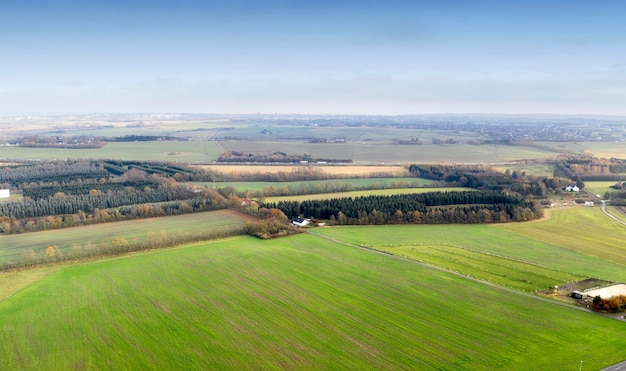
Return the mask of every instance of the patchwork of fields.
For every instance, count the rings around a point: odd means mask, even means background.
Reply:
[[[461,276],[466,275],[520,291],[532,292],[591,276],[624,283],[626,272],[619,256],[622,231],[603,219],[597,208],[553,210],[549,219],[531,223],[492,225],[410,225],[320,228],[313,231],[343,243],[309,234],[267,241],[240,237],[71,265],[60,265],[26,271],[0,274],[0,342],[0,369],[83,368],[249,368],[254,365],[266,368],[334,368],[367,369],[396,368],[495,369],[576,369],[581,358],[587,368],[598,369],[625,359],[626,340],[618,336],[624,323],[476,282]],[[145,221],[155,229],[187,225],[219,228],[234,222],[223,212],[195,214],[184,220],[171,217]],[[583,223],[596,223],[597,234],[611,235],[595,254],[592,246],[577,245],[565,238]],[[61,244],[62,239],[76,231],[83,239],[112,238],[113,230],[97,238],[95,228],[82,227],[68,230],[41,232],[42,241]],[[395,257],[347,246],[343,242],[370,247],[456,271],[459,276]],[[126,236],[147,234],[144,226],[135,222],[127,224]],[[13,243],[3,238],[2,253],[7,254]],[[558,220],[560,229],[549,228]]]
[[[50,274],[37,283],[0,302],[0,341],[7,346],[0,347],[0,365],[3,369],[84,368],[178,369],[183,368],[315,368],[370,369],[408,368],[483,369],[542,369],[575,368],[581,358],[587,367],[597,369],[622,360],[626,339],[614,335],[623,324],[606,318],[506,292],[442,272],[385,256],[343,246],[315,236],[302,235],[264,242],[246,236],[184,248],[67,267]]]
[[[115,238],[123,239],[131,244],[166,238],[171,238],[206,233],[212,230],[217,231],[240,230],[249,218],[244,214],[228,210],[208,212],[166,217],[143,219],[121,222],[109,223],[39,232],[9,235],[0,235],[0,261],[19,259],[23,254],[32,252],[36,256],[45,254],[45,249],[51,245],[56,246],[61,254],[71,253],[73,249],[87,250],[105,244],[110,245]]]

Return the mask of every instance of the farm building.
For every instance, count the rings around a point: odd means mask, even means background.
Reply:
[[[8,189],[0,189],[0,198],[9,198],[10,196],[10,190]]]
[[[574,184],[570,184],[564,188],[565,191],[570,192],[579,192],[579,187]]]
[[[572,298],[577,299],[581,299],[583,298],[585,294],[579,291],[573,291],[570,295]]]
[[[295,225],[299,227],[303,227],[308,225],[312,222],[311,221],[310,219],[306,219],[301,217],[298,217],[291,220],[291,224]]]

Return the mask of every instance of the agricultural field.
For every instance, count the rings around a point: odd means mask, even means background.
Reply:
[[[384,196],[406,194],[412,194],[434,192],[448,192],[469,191],[474,189],[460,187],[444,187],[440,188],[407,188],[385,189],[380,189],[356,191],[315,194],[288,196],[280,196],[266,197],[264,200],[265,203],[275,203],[281,201],[296,201],[300,202],[310,200],[323,200],[341,198],[350,198],[380,195]]]
[[[514,223],[498,226],[500,228],[527,238],[564,247],[583,254],[621,265],[626,274],[626,246],[624,242],[626,235],[626,227],[604,215],[599,207],[577,207],[554,210],[550,218],[544,221],[529,223]],[[611,279],[617,281],[626,281],[626,277]],[[596,275],[591,276],[602,278]]]
[[[581,359],[587,369],[599,369],[623,360],[626,338],[617,335],[623,331],[624,323],[485,285],[466,278],[396,258],[346,246],[309,234],[268,241],[245,237],[195,244],[182,248],[143,253],[84,264],[59,267],[0,302],[0,369],[210,369],[329,369],[473,369],[477,370],[512,369],[576,369]],[[7,274],[1,274],[0,287],[6,282]]]
[[[602,198],[607,191],[616,191],[608,187],[616,184],[616,181],[585,181],[585,189],[594,195],[600,195]]]
[[[112,142],[101,148],[89,149],[43,148],[33,148],[0,146],[0,159],[21,160],[51,160],[74,159],[107,159],[185,162],[193,163],[198,162],[205,163],[215,161],[223,151],[215,142],[199,141],[154,141],[150,142]]]
[[[254,152],[271,153],[280,151],[291,154],[308,154],[316,158],[326,158],[351,160],[356,164],[369,164],[398,163],[406,164],[415,163],[455,163],[459,164],[476,163],[493,164],[523,159],[544,158],[552,158],[556,156],[555,152],[530,147],[497,145],[487,145],[477,146],[464,144],[448,145],[406,145],[358,143],[326,143],[322,144],[295,142],[262,142],[220,141],[221,146],[226,150],[249,151]]]
[[[300,170],[304,168],[332,175],[348,176],[363,177],[374,176],[382,174],[400,177],[404,177],[409,174],[407,168],[401,165],[382,165],[374,166],[352,165],[323,165],[317,164],[295,165],[276,165],[236,164],[212,164],[208,165],[194,165],[202,169],[209,169],[220,172],[230,174],[240,174],[271,173],[284,172],[289,173]]]
[[[497,165],[493,166],[494,169],[502,173],[506,173],[506,170],[510,170],[511,172],[516,171],[519,173],[524,172],[529,175],[531,175],[543,177],[550,178],[554,176],[554,166],[550,164],[523,164],[511,163],[509,164],[501,165]]]
[[[604,158],[617,158],[626,159],[626,144],[623,142],[591,142],[587,143],[584,143],[585,151],[588,152],[597,157]]]
[[[359,178],[347,179],[325,180],[307,181],[285,182],[218,182],[214,183],[202,182],[194,182],[193,184],[197,186],[213,188],[214,187],[221,188],[228,187],[233,188],[238,192],[243,192],[247,191],[256,192],[261,192],[268,187],[273,187],[280,190],[284,187],[296,189],[306,189],[318,186],[323,189],[321,186],[347,186],[353,188],[391,188],[401,184],[411,188],[427,186],[433,183],[433,180],[411,177],[404,178]]]
[[[111,244],[114,238],[124,239],[130,244],[156,239],[171,238],[177,236],[188,236],[208,232],[212,230],[218,231],[235,230],[241,229],[247,220],[251,220],[248,215],[228,210],[214,211],[181,215],[92,225],[31,233],[8,235],[0,235],[0,263],[7,260],[15,260],[21,258],[23,254],[32,252],[35,256],[43,255],[46,247],[52,245],[57,247],[61,253],[71,253],[73,249],[89,250],[89,249],[102,244]]]
[[[461,259],[466,262],[478,259],[478,263],[485,265],[485,272],[492,273],[485,263],[494,256],[503,258],[502,266],[506,266],[512,261],[524,262],[515,269],[521,272],[530,269],[526,264],[545,268],[564,276],[565,281],[569,280],[565,275],[592,277],[615,282],[626,282],[626,268],[623,240],[625,231],[623,226],[603,215],[599,208],[586,208],[578,207],[551,210],[550,217],[533,222],[480,225],[409,225],[354,227],[339,227],[316,229],[314,232],[340,241],[395,253],[394,248],[408,255],[411,250],[412,258],[416,258],[422,246],[429,246],[453,252],[439,252],[451,259],[453,253],[469,255]],[[464,274],[470,274],[480,277],[475,267],[465,268],[459,263],[455,263],[455,269]],[[594,228],[580,228],[586,223],[598,223]],[[498,279],[501,283],[512,287],[518,285]],[[501,268],[496,268],[495,273],[501,275],[506,272]],[[495,280],[484,275],[484,279]],[[539,288],[527,287],[531,291]],[[450,262],[442,265],[451,267]]]

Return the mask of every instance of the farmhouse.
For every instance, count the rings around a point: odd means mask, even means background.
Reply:
[[[579,187],[574,184],[570,184],[564,188],[565,191],[570,192],[579,192]]]
[[[291,224],[295,225],[299,227],[303,227],[308,225],[312,222],[311,221],[310,219],[306,219],[301,217],[298,217],[291,220]]]

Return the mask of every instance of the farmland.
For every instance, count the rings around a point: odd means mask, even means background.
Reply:
[[[273,187],[277,189],[281,189],[285,187],[296,189],[305,188],[314,188],[318,186],[323,189],[321,186],[336,185],[338,186],[343,185],[353,188],[391,188],[395,185],[405,185],[409,187],[422,187],[430,184],[434,181],[424,179],[404,177],[406,178],[361,178],[328,180],[307,181],[287,182],[216,182],[215,184],[206,182],[195,182],[194,184],[198,186],[225,188],[223,187],[231,187],[235,189],[239,192],[251,191],[252,192],[261,192],[267,187]]]
[[[444,125],[398,121],[378,126],[360,122],[369,118],[305,121],[296,118],[278,122],[250,119],[99,122],[72,130],[70,122],[42,135],[65,133],[87,135],[173,135],[177,140],[110,142],[98,149],[26,148],[10,143],[0,147],[0,157],[16,166],[3,172],[15,199],[5,200],[0,239],[0,263],[29,260],[34,269],[14,270],[29,265],[7,264],[0,276],[0,316],[0,369],[209,369],[576,369],[582,359],[586,368],[598,369],[625,359],[626,340],[619,335],[625,323],[547,300],[546,288],[577,282],[626,282],[625,227],[602,214],[599,207],[582,208],[572,201],[587,200],[584,193],[563,192],[563,187],[587,175],[615,175],[624,170],[626,163],[590,158],[582,153],[622,156],[620,142],[560,142],[558,135],[581,135],[579,129],[531,124],[529,133],[522,130],[523,122],[504,129],[493,124],[456,122]],[[270,202],[444,191],[469,190],[456,185],[467,185],[477,192],[497,190],[528,203],[529,214],[511,213],[524,219],[499,219],[490,213],[463,212],[463,224],[440,224],[461,202],[435,204],[427,210],[371,210],[350,201],[350,222],[373,225],[314,228],[308,233],[267,241],[245,236],[216,239],[242,233],[246,221],[272,216],[276,219],[248,225],[246,231],[268,229],[279,219],[286,230],[287,219],[277,210],[262,210],[260,218],[244,215],[224,208],[241,208],[243,198],[255,197]],[[224,151],[244,151],[229,160],[242,161],[256,158],[274,161],[273,152],[311,156],[311,163],[214,163]],[[71,158],[146,160],[142,163],[113,161],[75,164],[70,161],[43,161]],[[557,136],[554,142],[506,139],[519,134],[534,136]],[[587,182],[586,189],[601,195],[613,182]],[[344,223],[349,207],[339,213],[325,216],[331,225]],[[93,201],[106,198],[107,202],[129,199],[127,204],[94,207]],[[151,205],[126,196],[162,195]],[[354,163],[330,165],[313,159],[347,159]],[[32,205],[37,214],[16,214],[27,209],[8,201]],[[533,213],[552,202],[566,207]],[[46,231],[14,234],[31,226]],[[177,215],[210,207],[223,210]],[[487,224],[495,221],[529,220],[533,222]],[[139,251],[123,248],[126,244],[147,246]],[[85,197],[88,208],[72,208]],[[204,208],[191,208],[198,199]],[[624,220],[617,208],[608,209]],[[443,218],[430,217],[438,209]],[[21,158],[41,161],[18,163]]]
[[[210,162],[216,160],[222,150],[215,143],[195,141],[190,142],[180,141],[155,141],[153,142],[119,142],[109,143],[102,148],[90,149],[44,148],[33,148],[0,146],[0,158],[17,160],[96,159],[150,160],[155,161],[188,162]]]
[[[6,260],[17,260],[26,252],[32,251],[35,256],[44,254],[46,247],[52,245],[57,247],[61,253],[71,253],[73,249],[89,249],[102,244],[111,244],[114,238],[120,238],[125,240],[130,244],[148,241],[152,239],[160,239],[191,235],[210,232],[211,230],[224,232],[230,230],[238,230],[243,227],[245,220],[250,219],[246,215],[227,210],[219,211],[198,213],[176,216],[146,219],[86,226],[31,233],[0,236],[0,263]]]
[[[385,196],[389,195],[414,194],[432,192],[445,192],[466,191],[471,189],[460,187],[444,187],[440,188],[408,188],[386,189],[380,189],[356,191],[328,193],[291,196],[282,196],[266,197],[264,202],[271,203],[282,201],[297,201],[299,202],[309,200],[325,200],[339,198],[346,198],[363,197],[377,195],[381,195]]]
[[[619,322],[506,292],[446,273],[385,256],[343,246],[314,236],[302,235],[267,242],[245,237],[91,263],[64,267],[0,302],[1,340],[0,365],[3,369],[80,368],[253,368],[353,368],[540,369],[575,368],[581,358],[587,368],[598,369],[622,360],[626,340],[615,335]]]
[[[249,164],[245,165],[241,164],[214,164],[212,165],[196,165],[195,167],[203,169],[210,169],[218,172],[239,174],[262,173],[291,172],[303,168],[312,168],[315,170],[335,176],[339,175],[348,177],[352,176],[359,177],[364,177],[375,176],[378,174],[388,174],[398,177],[402,177],[407,175],[407,171],[405,167],[401,165],[378,165],[374,166],[356,165],[329,165],[317,164],[313,165],[309,164],[289,165],[265,165]]]
[[[456,145],[437,145],[407,146],[381,143],[377,144],[365,143],[324,144],[289,142],[259,142],[254,144],[255,151],[270,153],[278,151],[297,154],[306,153],[316,158],[327,158],[348,159],[357,164],[408,163],[439,163],[443,162],[460,163],[496,163],[516,160],[526,158],[546,158],[555,156],[554,152],[530,147],[514,146],[492,145],[476,146],[460,144]],[[235,141],[224,141],[220,144],[226,150],[232,150],[245,151],[250,149],[251,144],[247,142]]]
[[[395,253],[397,248],[402,253],[413,258],[423,259],[418,253],[428,247],[436,249],[422,252],[444,255],[448,258],[453,257],[452,253],[469,255],[461,259],[466,262],[478,259],[487,263],[495,257],[502,257],[501,268],[495,267],[483,269],[487,272],[500,274],[507,273],[508,268],[503,268],[512,260],[546,268],[552,271],[619,282],[626,281],[623,247],[623,226],[603,216],[598,208],[580,208],[554,209],[549,219],[527,223],[512,223],[488,225],[468,225],[372,226],[367,228],[345,227],[338,227],[316,230],[316,233],[349,243],[387,251]],[[473,267],[469,271],[459,263],[455,269],[465,274],[480,276]],[[581,229],[582,223],[596,223],[597,227]],[[435,265],[451,266],[451,262],[441,261]],[[518,271],[530,270],[528,266],[520,265]],[[510,286],[516,286],[499,279],[497,282]]]

